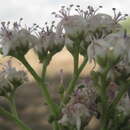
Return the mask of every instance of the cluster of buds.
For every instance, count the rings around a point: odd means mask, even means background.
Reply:
[[[92,80],[88,77],[83,81],[86,81],[77,86],[77,87],[70,99],[70,101],[68,103],[62,110],[63,115],[59,122],[60,123],[63,125],[73,125],[78,129],[76,130],[80,130],[81,126],[86,125],[94,115],[96,116],[98,115],[97,110],[96,97],[97,99],[96,89],[94,88]]]
[[[0,73],[0,96],[2,96],[7,97],[12,95],[13,93],[14,95],[15,90],[19,87],[25,82],[28,80],[27,75],[24,71],[20,70],[19,71],[15,68],[11,66],[11,62],[9,61],[10,62],[6,62],[8,63],[4,65],[3,69]]]
[[[1,26],[0,39],[1,39],[0,43],[2,50],[3,55],[8,56],[6,55],[11,55],[16,57],[20,54],[21,55],[25,55],[31,47],[31,43],[34,42],[34,38],[35,39],[33,35],[31,35],[31,28],[24,27],[23,28],[21,24],[22,18],[18,21],[20,22],[14,22],[11,29],[10,25],[11,27],[10,22],[1,22]]]
[[[45,56],[49,53],[53,53],[54,54],[61,50],[63,48],[64,44],[64,36],[62,32],[61,33],[60,29],[57,29],[56,25],[55,27],[55,22],[54,20],[49,28],[49,26],[46,21],[45,25],[46,26],[42,28],[37,25],[35,26],[37,26],[37,30],[36,35],[37,41],[34,46],[34,49],[35,51],[38,55],[40,60],[43,60],[44,56]],[[40,32],[39,30],[40,28]]]

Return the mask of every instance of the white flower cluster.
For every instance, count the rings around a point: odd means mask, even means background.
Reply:
[[[1,22],[2,28],[1,26],[0,39],[1,39],[0,44],[2,48],[2,51],[3,55],[11,55],[15,53],[16,53],[17,56],[17,53],[24,52],[20,54],[22,54],[22,55],[26,54],[26,53],[30,48],[31,42],[35,41],[34,40],[34,37],[32,36],[29,28],[25,28],[21,26],[21,20],[23,19],[20,19],[19,23],[14,21],[12,29],[10,26],[10,22]]]
[[[21,86],[22,84],[28,80],[27,75],[24,71],[20,70],[22,71],[17,71],[16,68],[12,67],[10,63],[10,62],[10,61],[6,63],[8,64],[5,64],[3,69],[0,73],[0,96],[6,96],[6,94],[10,94],[15,91],[17,87]]]
[[[110,15],[102,13],[97,13],[100,8],[103,6],[99,6],[99,8],[95,9],[91,6],[90,6],[85,10],[81,9],[79,5],[77,5],[75,9],[76,13],[75,14],[71,14],[71,10],[73,6],[74,5],[70,5],[69,7],[62,6],[61,11],[60,9],[59,13],[53,12],[54,13],[52,14],[61,19],[59,23],[55,26],[53,21],[51,26],[49,27],[47,23],[46,22],[46,27],[39,27],[39,26],[35,24],[32,28],[26,28],[21,26],[21,19],[20,18],[20,22],[16,22],[14,23],[12,28],[10,30],[9,24],[10,26],[10,22],[5,23],[5,22],[0,23],[2,24],[0,35],[0,39],[1,38],[0,44],[2,48],[2,51],[4,55],[12,55],[12,53],[19,53],[22,55],[26,54],[27,52],[30,48],[34,48],[35,52],[41,57],[41,56],[45,56],[48,52],[55,52],[55,53],[59,51],[63,48],[65,42],[67,48],[71,52],[76,44],[73,43],[78,42],[79,46],[80,53],[83,55],[87,55],[88,53],[89,61],[90,61],[98,55],[99,51],[95,50],[100,50],[102,47],[102,50],[99,55],[101,54],[104,55],[104,50],[112,50],[116,53],[119,53],[120,50],[117,50],[123,46],[123,48],[121,51],[125,48],[122,42],[123,39],[123,42],[127,41],[127,43],[126,44],[130,41],[125,40],[123,30],[122,26],[119,23],[119,21],[125,19],[127,15],[123,15],[119,12],[120,13],[116,13],[116,9],[115,8],[113,9],[114,13],[114,17],[111,17]],[[120,38],[114,41],[115,37],[120,37],[121,35],[122,39]],[[32,34],[36,29],[36,35]],[[113,45],[114,42],[117,42],[117,44]],[[118,48],[113,50],[113,47]],[[37,30],[40,29],[40,31]]]
[[[38,55],[42,57],[44,57],[49,52],[55,53],[59,51],[63,48],[64,44],[64,38],[63,34],[60,30],[60,27],[59,29],[54,25],[54,21],[53,21],[51,26],[49,27],[46,22],[46,27],[40,27],[36,24],[35,23],[32,27],[26,28],[28,27],[22,27],[21,24],[21,20],[22,20],[21,18],[19,22],[15,22],[14,21],[12,29],[10,26],[10,22],[4,23],[6,22],[1,22],[2,28],[1,26],[0,39],[0,46],[2,49],[2,51],[3,55],[7,56],[8,55],[14,56],[16,57],[20,55],[21,56],[25,55],[29,50],[29,49],[33,48]],[[39,30],[40,28],[40,32]]]
[[[85,122],[86,127],[88,126],[91,120],[94,116],[96,119],[96,120],[100,120],[100,112],[99,107],[100,101],[98,101],[98,93],[95,87],[94,86],[92,79],[89,77],[87,77],[81,85],[75,90],[73,95],[71,97],[69,102],[65,106],[62,110],[62,118],[58,122],[65,126],[72,125],[76,127],[78,129],[76,130],[80,130],[82,128],[80,127],[84,125]],[[117,110],[121,112],[126,115],[130,114],[130,100],[128,94],[126,93],[122,98],[117,105]],[[119,91],[119,87],[116,83],[112,82],[110,82],[107,93],[108,97],[108,102],[111,104],[117,95]]]
[[[89,44],[90,44],[88,51],[89,60],[93,59],[94,58],[96,54],[94,54],[96,48],[97,50],[102,48],[102,45],[103,47],[103,51],[109,48],[111,48],[114,46],[108,43],[111,43],[111,38],[113,40],[115,36],[113,35],[116,35],[112,33],[116,33],[123,32],[123,28],[122,27],[119,23],[119,21],[125,19],[127,15],[128,14],[122,15],[120,12],[116,14],[116,10],[115,8],[113,9],[114,13],[114,17],[113,18],[109,15],[101,13],[97,13],[97,11],[103,6],[99,6],[99,8],[94,10],[94,9],[91,5],[90,7],[89,5],[87,10],[80,9],[80,7],[81,6],[77,5],[75,11],[79,13],[71,15],[70,12],[73,5],[71,5],[68,7],[62,6],[62,7],[58,14],[54,12],[52,13],[56,16],[55,17],[61,18],[61,20],[58,25],[61,28],[65,31],[65,42],[68,49],[70,49],[74,48],[74,44],[73,37],[78,37],[79,39],[81,38],[77,36],[83,34],[80,44],[79,42],[81,50],[85,48],[85,52],[81,52],[81,54],[83,53],[87,53],[87,49]],[[108,34],[112,35],[110,38],[110,36],[107,37]],[[122,48],[122,44],[123,44],[122,42],[121,46]],[[105,47],[103,46],[107,46],[108,47]],[[99,52],[98,50],[97,54]],[[120,33],[119,36],[120,38]],[[107,41],[107,45],[106,43]]]
[[[80,130],[81,126],[81,125],[85,120],[86,122],[84,123],[90,122],[88,121],[92,118],[91,117],[95,115],[96,117],[97,113],[96,111],[97,109],[96,100],[97,96],[96,95],[96,91],[94,87],[93,86],[92,80],[88,77],[87,79],[87,83],[84,83],[79,86],[75,91],[73,95],[68,103],[63,109],[62,111],[63,115],[60,121],[59,122],[63,125],[76,125],[77,129],[78,130]]]
[[[103,57],[110,54],[114,54],[112,55],[116,57],[121,56],[125,56],[127,52],[129,53],[129,51],[126,51],[128,49],[126,45],[127,45],[126,42],[126,40],[123,33],[122,32],[118,32],[116,33],[112,33],[103,38],[93,40],[93,42],[89,45],[88,50],[89,61],[91,62],[93,58],[97,59],[98,56]]]
[[[59,51],[63,48],[64,44],[64,37],[61,31],[56,29],[55,25],[54,24],[55,22],[53,21],[51,26],[49,27],[47,23],[46,22],[46,26],[42,28],[41,29],[38,25],[37,28],[37,30],[40,29],[40,31],[37,31],[37,35],[36,36],[37,40],[34,46],[34,48],[35,52],[36,52],[40,55],[45,55],[49,52],[55,53]]]
[[[129,44],[130,40],[128,35],[127,34],[126,30],[124,30],[122,26],[118,23],[121,20],[126,19],[127,14],[123,15],[122,16],[121,12],[120,12],[116,14],[116,10],[117,9],[113,8],[114,13],[114,17],[113,20],[110,16],[103,14],[98,14],[94,16],[93,17],[95,17],[95,20],[93,19],[92,21],[90,18],[91,22],[89,23],[93,23],[93,27],[97,29],[96,22],[100,24],[99,25],[98,28],[100,29],[106,27],[107,30],[100,36],[97,33],[97,36],[93,38],[93,39],[87,50],[88,55],[89,59],[89,63],[90,62],[94,59],[95,61],[99,56],[101,57],[105,57],[107,55],[111,55],[115,57],[115,58],[121,56],[119,57],[124,57],[125,61],[127,56],[127,61],[130,61],[129,55]],[[95,24],[94,25],[94,20],[95,22]],[[104,29],[103,31],[105,31]],[[109,33],[106,33],[107,32]]]

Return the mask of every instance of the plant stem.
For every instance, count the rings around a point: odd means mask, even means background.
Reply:
[[[86,57],[85,56],[84,60],[80,66],[79,69],[74,71],[75,72],[71,81],[69,84],[69,85],[66,91],[65,91],[62,104],[66,103],[64,104],[66,104],[68,100],[68,96],[69,94],[70,96],[73,91],[76,85],[76,83],[78,79],[80,74],[84,68],[87,62],[88,58]],[[75,63],[78,61],[74,62]],[[76,66],[75,64],[74,66]]]
[[[47,68],[47,65],[46,60],[43,64],[41,77],[43,82],[45,81],[45,76]]]
[[[78,73],[80,74],[84,68],[88,60],[88,57],[85,57],[82,63],[79,68]]]
[[[107,81],[107,75],[109,71],[109,69],[107,69],[103,72],[102,73],[100,76],[100,81],[101,79],[100,83],[99,88],[98,86],[100,93],[101,103],[102,107],[101,105],[102,108],[101,121],[101,130],[107,130],[108,120],[108,104],[107,89],[108,88]]]
[[[15,92],[14,90],[10,96],[7,95],[6,98],[8,100],[12,114],[16,116],[18,119],[18,114],[16,109],[15,96]],[[14,87],[12,83],[9,81],[7,82],[11,85],[10,86]]]
[[[75,48],[75,52],[73,56],[74,66],[74,70],[73,74],[76,75],[78,72],[79,59],[79,48]]]
[[[53,55],[55,54],[51,53],[49,54],[48,55],[45,59],[44,58],[42,69],[41,77],[44,83],[45,79],[45,78],[47,67],[49,64],[51,60]]]
[[[120,91],[115,99],[114,99],[109,108],[109,112],[113,111],[112,110],[118,103],[122,97],[128,89],[129,84],[128,86],[124,86],[122,89],[122,91]]]
[[[53,130],[62,130],[58,127],[60,127],[57,121],[54,121],[52,125],[53,125]]]
[[[52,114],[57,117],[58,115],[58,111],[55,104],[54,103],[49,93],[46,85],[42,80],[37,74],[34,70],[26,60],[25,57],[21,57],[23,58],[20,58],[20,60],[24,65],[27,69],[32,75],[37,82],[38,84],[39,89],[40,87],[43,96],[47,102],[48,105],[50,110],[51,110]]]
[[[42,73],[42,77],[41,79],[30,65],[25,58],[26,57],[22,57],[19,59],[24,65],[27,69],[32,75],[37,82],[38,84],[38,86],[41,90],[42,96],[43,94],[44,99],[47,103],[51,112],[55,118],[59,117],[59,110],[58,108],[52,99],[45,83],[45,77],[47,66],[49,63],[52,57],[52,53],[50,56],[49,54],[48,60],[44,63]],[[59,125],[57,121],[55,119],[53,123],[53,128],[56,128],[54,127],[58,128],[58,129],[56,130],[59,130]]]
[[[22,130],[31,130],[31,128],[27,127],[23,122],[14,115],[13,115],[7,111],[5,110],[1,107],[0,108],[0,115],[1,115],[11,120],[12,121],[14,121],[18,127]]]
[[[9,100],[9,102],[12,114],[18,118],[18,114],[16,108],[15,98],[13,94],[8,100]]]

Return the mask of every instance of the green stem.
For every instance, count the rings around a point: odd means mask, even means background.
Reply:
[[[41,81],[40,77],[38,75],[30,65],[27,61],[24,56],[20,57],[19,56],[18,60],[21,61],[26,68],[31,74],[35,80],[39,82],[40,81]]]
[[[75,85],[79,76],[78,75],[74,75],[74,76],[70,83],[69,84],[69,85],[67,89],[64,94],[63,99],[63,104],[66,104],[67,103],[69,98],[68,95],[70,95],[73,91],[75,87]]]
[[[15,96],[15,89],[9,97],[7,94],[6,99],[8,100],[12,114],[14,114],[18,119],[18,114],[16,109]],[[14,88],[14,85],[9,81],[7,82],[11,85],[9,86],[13,86],[11,87]]]
[[[52,125],[53,125],[53,130],[61,130],[59,125],[57,121],[54,121]]]
[[[41,77],[44,83],[45,79],[45,78],[47,67],[49,64],[51,60],[53,55],[55,54],[51,53],[50,54],[49,53],[45,59],[44,58],[42,70]]]
[[[98,87],[100,92],[99,96],[100,94],[101,102],[102,111],[101,118],[101,130],[107,130],[108,120],[108,104],[107,89],[108,88],[107,81],[107,75],[109,71],[109,69],[105,68],[107,69],[103,72],[102,73],[100,76],[100,81],[101,79],[100,84],[99,86],[98,84]]]
[[[8,99],[9,101],[10,106],[12,114],[18,118],[18,114],[16,109],[16,105],[14,95],[12,96]]]
[[[42,71],[41,77],[43,82],[45,81],[45,77],[47,68],[47,64],[46,61],[44,61]]]
[[[58,111],[56,107],[56,103],[55,105],[49,93],[46,85],[42,80],[37,74],[34,70],[26,60],[25,57],[21,57],[19,60],[22,62],[27,69],[32,75],[37,82],[38,84],[38,86],[41,90],[43,96],[47,102],[50,110],[51,110],[52,114],[57,117],[58,115]]]
[[[45,82],[45,77],[47,66],[49,63],[52,57],[52,54],[50,54],[48,58],[48,59],[43,66],[43,70],[42,71],[43,76],[41,79],[30,65],[25,58],[26,57],[21,57],[20,60],[24,65],[27,69],[32,75],[37,82],[38,84],[38,86],[41,90],[41,92],[48,105],[50,110],[54,116],[55,117],[57,118],[59,115],[59,110],[55,103],[53,101],[50,95],[46,85]],[[52,125],[58,128],[59,126],[58,127],[58,122],[56,121],[54,121],[54,125]]]
[[[18,127],[22,130],[31,130],[31,128],[29,128],[19,119],[15,116],[10,113],[2,108],[1,106],[0,108],[0,115],[1,115],[9,119],[10,120],[15,122]]]
[[[74,70],[73,74],[76,75],[78,72],[79,59],[79,49],[78,48],[74,49],[76,50],[74,55],[73,56],[74,66]]]
[[[80,74],[84,68],[88,60],[88,57],[85,57],[82,63],[79,68],[78,73]]]
[[[129,84],[128,86],[125,86],[121,89],[123,90],[119,92],[117,96],[113,101],[111,105],[110,104],[109,112],[113,111],[112,110],[118,103],[122,97],[128,89]]]
[[[83,70],[87,62],[88,58],[86,57],[84,58],[84,61],[82,63],[79,68],[78,71],[76,71],[76,73],[74,73],[73,78],[69,84],[69,85],[66,91],[65,90],[64,97],[63,97],[63,101],[62,104],[66,104],[68,100],[68,95],[71,95],[71,94],[73,91],[76,85],[77,80],[78,80],[79,76],[83,69]],[[75,63],[76,63],[76,62]],[[74,72],[75,72],[75,71]]]

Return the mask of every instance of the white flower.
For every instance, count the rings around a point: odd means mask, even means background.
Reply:
[[[115,56],[123,56],[126,52],[126,46],[125,41],[126,39],[124,37],[124,33],[120,32],[118,33],[113,33],[109,35],[105,38],[105,41],[109,43],[107,44],[110,44],[110,47],[108,48],[113,48],[113,52]]]
[[[87,21],[89,25],[89,29],[91,30],[95,30],[94,31],[99,28],[101,27],[105,27],[110,26],[114,23],[112,17],[106,14],[100,13],[89,17]]]
[[[81,123],[86,121],[86,123],[90,120],[92,116],[97,114],[97,107],[95,102],[97,95],[96,97],[96,92],[94,87],[93,89],[93,84],[91,79],[89,78],[90,77],[86,78],[85,82],[82,83],[78,86],[73,95],[68,103],[62,110],[63,115],[59,122],[60,123],[63,125],[75,125],[77,129],[78,130],[80,130],[81,126]],[[80,85],[84,85],[84,87],[82,88],[80,88]]]
[[[88,25],[88,30],[94,32],[98,30],[102,30],[104,34],[105,35],[110,33],[111,32],[115,32],[120,31],[124,28],[118,23],[119,22],[115,23],[115,20],[109,15],[101,13],[97,13],[99,14],[93,15],[88,17],[87,21]]]
[[[2,24],[0,35],[1,40],[0,42],[2,49],[2,51],[5,56],[8,55],[13,52],[14,53],[18,53],[19,49],[21,52],[22,50],[24,55],[30,48],[30,43],[33,42],[34,38],[35,37],[30,34],[30,30],[25,28],[22,28],[21,25],[16,22],[13,24],[13,28],[10,29],[9,26],[10,23],[7,23],[7,24],[4,22],[0,23]]]
[[[38,33],[37,38],[37,42],[34,47],[34,50],[38,53],[42,55],[42,53],[47,53],[49,51],[53,51],[55,50],[60,51],[64,45],[64,37],[61,31],[59,31],[60,29],[59,27],[55,32],[54,29],[54,24],[53,22],[51,26],[49,29],[48,25],[46,25],[46,29],[44,28],[39,32]]]
[[[61,9],[58,14],[54,12],[53,13],[55,16],[56,17],[60,18],[61,20],[58,25],[59,26],[61,26],[64,30],[66,35],[68,36],[68,35],[72,36],[77,34],[78,33],[85,32],[87,28],[87,23],[85,18],[84,18],[80,15],[74,15],[76,14],[72,15],[70,14],[71,10],[71,9],[73,6],[74,5],[70,5],[69,7],[62,6]]]
[[[90,44],[87,51],[90,63],[93,60],[91,59],[96,59],[98,56],[103,57],[107,55],[108,54],[112,54],[116,57],[120,56],[124,56],[126,53],[126,48],[125,39],[123,34],[119,32],[120,33],[113,33],[105,37],[105,38],[94,40],[93,43]]]
[[[88,109],[87,109],[85,105],[78,103],[77,104],[73,104],[69,105],[68,103],[67,108],[63,109],[63,114],[64,112],[63,117],[59,120],[59,124],[60,123],[63,125],[69,125],[67,124],[75,125],[77,129],[78,130],[80,130],[81,126],[81,120],[87,117],[90,117],[91,116]]]
[[[76,38],[77,37],[80,35],[84,37],[86,35],[87,29],[87,23],[86,21],[82,16],[78,15],[74,15],[72,16],[66,16],[62,19],[60,23],[63,27],[65,31],[65,44],[67,48],[70,52],[73,52],[74,44],[74,42],[70,37]],[[85,43],[82,41],[79,43],[81,45],[82,42],[84,46]],[[85,42],[85,39],[81,39],[84,40]],[[80,47],[81,49],[81,46]]]
[[[11,66],[11,62],[9,60],[4,66],[4,72],[3,70],[4,74],[3,72],[4,77],[10,81],[13,81],[15,79],[16,80],[20,80],[18,81],[23,82],[27,80],[27,76],[25,72],[21,70],[20,71],[16,70],[17,69]]]
[[[12,67],[10,63],[10,62],[10,61],[6,63],[8,64],[5,64],[3,69],[0,73],[0,94],[2,93],[6,94],[6,91],[11,93],[13,91],[18,87],[22,85],[22,84],[28,80],[27,75],[24,71],[20,70],[22,71],[17,71],[16,68]]]
[[[78,15],[75,15],[71,16],[67,16],[62,19],[61,22],[65,30],[66,35],[74,36],[75,35],[78,33],[81,33],[86,31],[87,29],[87,22],[86,21],[82,16]]]
[[[39,35],[38,40],[38,44],[37,42],[34,48],[35,49],[36,47],[37,51],[39,51],[41,54],[43,50],[48,51],[51,47],[52,49],[52,47],[55,42],[55,33],[51,32],[50,33],[46,33],[40,32]]]
[[[91,62],[92,62],[93,58],[94,60],[96,56],[104,56],[104,53],[106,53],[106,46],[105,48],[106,42],[105,44],[103,39],[98,39],[100,40],[97,40],[91,43],[88,47],[87,51],[88,57],[88,61]]]

